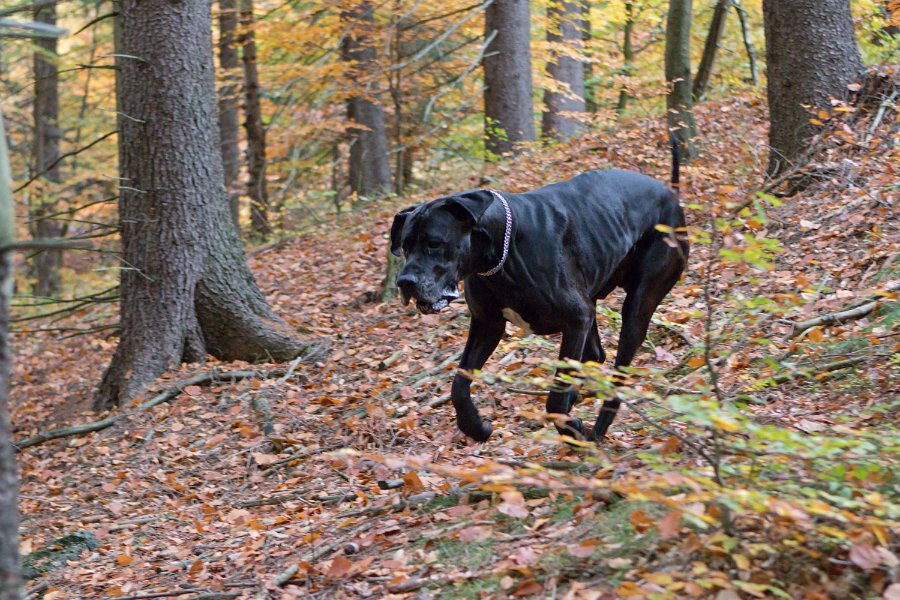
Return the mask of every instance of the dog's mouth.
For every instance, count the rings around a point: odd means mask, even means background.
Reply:
[[[443,292],[441,296],[438,300],[433,302],[421,299],[416,299],[415,303],[417,311],[423,314],[434,314],[439,312],[448,306],[450,302],[459,296],[458,292],[448,290]],[[401,293],[403,305],[407,305],[411,297]]]

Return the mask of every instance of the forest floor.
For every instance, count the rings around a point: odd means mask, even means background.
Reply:
[[[332,354],[319,364],[194,364],[160,380],[140,401],[194,375],[253,369],[257,376],[191,384],[173,398],[96,433],[54,440],[21,450],[23,553],[59,549],[61,537],[82,531],[89,546],[29,583],[33,598],[492,598],[747,597],[850,598],[896,593],[896,524],[838,528],[831,554],[763,555],[775,530],[811,533],[787,498],[777,514],[748,515],[740,534],[702,525],[718,517],[713,502],[691,504],[695,519],[681,519],[654,499],[659,474],[686,488],[710,468],[673,425],[660,427],[625,406],[599,450],[562,444],[551,425],[541,421],[543,398],[510,391],[508,383],[476,383],[473,394],[495,431],[487,444],[469,443],[459,435],[447,397],[456,357],[464,345],[468,319],[464,303],[427,317],[396,304],[369,301],[382,276],[387,233],[395,209],[480,182],[444,172],[441,185],[349,215],[252,254],[251,266],[270,303],[288,322],[329,340]],[[900,280],[896,130],[892,150],[836,143],[820,157],[820,178],[749,225],[757,238],[782,242],[767,268],[719,262],[713,245],[694,244],[687,277],[662,304],[638,363],[667,368],[666,379],[675,391],[703,386],[706,327],[710,330],[720,391],[730,398],[776,370],[769,358],[793,351],[815,373],[773,384],[740,410],[755,423],[769,423],[816,438],[848,423],[896,433],[898,410],[870,413],[898,396],[896,294],[883,293],[876,313],[790,341],[790,323],[857,305]],[[17,439],[104,417],[90,411],[91,396],[117,340],[100,333],[65,339],[46,333],[15,334],[14,424]],[[701,106],[697,116],[704,135],[702,159],[684,169],[682,198],[693,226],[709,229],[709,215],[747,199],[764,186],[765,105],[754,98],[737,98]],[[629,167],[668,181],[669,157],[662,121],[648,117],[491,169],[496,188],[519,192],[593,168]],[[546,372],[559,340],[527,336],[511,327],[485,370],[523,381]],[[739,296],[789,300],[784,314],[738,319],[727,308]],[[614,351],[620,294],[612,296],[598,319],[608,354]],[[61,323],[73,327],[95,324],[115,310],[109,305],[83,310]],[[574,410],[590,423],[598,405],[590,400]],[[647,466],[666,453],[673,455],[668,472]],[[880,554],[866,563],[860,552],[878,547]],[[741,241],[725,228],[723,246]],[[752,346],[750,339],[774,339],[771,346]],[[849,358],[849,368],[821,367]]]

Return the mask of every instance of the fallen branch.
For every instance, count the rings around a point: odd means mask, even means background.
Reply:
[[[279,369],[268,372],[244,370],[240,371],[218,372],[214,370],[210,372],[198,375],[179,382],[134,409],[93,422],[79,425],[61,428],[42,433],[14,442],[15,448],[19,451],[51,440],[94,432],[113,426],[120,421],[164,403],[170,401],[180,395],[187,386],[224,381],[236,381],[249,378],[269,378],[278,377],[284,374],[284,370]]]
[[[812,375],[821,375],[839,370],[862,363],[870,358],[867,356],[853,358],[829,363],[821,367],[801,370],[778,376],[768,380],[764,380],[760,383],[769,384],[764,387],[783,384],[797,377],[808,377]]]
[[[268,476],[288,464],[317,454],[341,448],[342,444],[330,444],[311,449],[308,448],[294,453],[287,457],[271,463],[270,467],[261,473],[262,476]]]
[[[294,575],[298,572],[299,568],[299,563],[294,563],[273,579],[273,584],[277,587],[282,587],[287,584],[288,581],[292,579]]]
[[[862,318],[873,312],[883,300],[883,296],[873,295],[865,303],[853,308],[834,313],[830,313],[804,321],[792,324],[788,337],[791,338],[796,337],[805,331],[814,327],[822,325],[831,325],[843,322]],[[900,282],[889,285],[883,292],[890,293],[900,290]]]

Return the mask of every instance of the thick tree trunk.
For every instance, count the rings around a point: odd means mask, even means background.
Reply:
[[[12,286],[12,259],[10,251],[0,252],[0,600],[20,600],[24,597],[22,588],[21,569],[18,544],[17,471],[10,421],[9,388],[11,369],[11,354],[8,337],[9,323],[9,308]],[[14,210],[9,186],[10,176],[5,131],[2,114],[0,114],[0,246],[5,246],[13,242],[14,230]]]
[[[121,189],[119,207],[124,268],[120,280],[122,337],[95,398],[95,409],[106,409],[128,400],[159,375],[183,361],[202,361],[208,352],[226,360],[286,360],[319,347],[301,342],[268,307],[249,272],[227,208],[216,118],[216,103],[212,50],[210,6],[206,0],[184,0],[176,5],[166,0],[120,0],[121,52],[117,58],[119,93],[119,141]]]
[[[224,82],[219,91],[218,119],[221,141],[220,145],[224,174],[224,182],[228,196],[229,211],[235,227],[239,230],[239,206],[240,193],[236,186],[240,171],[240,106],[239,102],[240,60],[235,44],[239,19],[236,0],[219,0],[219,65],[221,78]]]
[[[266,131],[262,117],[261,96],[254,27],[253,0],[240,0],[240,10],[242,33],[241,37],[242,57],[244,72],[245,127],[247,138],[248,194],[251,204],[251,230],[257,237],[267,237],[272,231],[268,215],[269,203],[266,176]]]
[[[764,0],[763,4],[768,78],[768,91],[770,122],[770,141],[769,174],[773,177],[792,164],[803,161],[809,140],[817,132],[811,123],[809,109],[804,106],[829,108],[831,98],[845,98],[848,92],[847,86],[862,74],[864,68],[856,42],[850,8],[849,0]]]
[[[485,10],[485,39],[495,34],[483,60],[485,86],[484,99],[486,149],[490,158],[518,151],[517,143],[535,140],[535,129],[533,109],[530,40],[530,13],[528,0],[496,0]]]
[[[551,3],[547,9],[548,20],[547,39],[550,46],[550,54],[547,65],[548,75],[559,83],[561,87],[566,88],[565,92],[545,90],[544,97],[545,108],[542,123],[542,138],[564,141],[578,135],[582,128],[577,116],[585,111],[584,65],[580,60],[573,58],[572,53],[581,53],[583,36],[582,27],[584,20],[582,0],[565,0],[558,3]]]
[[[634,4],[630,1],[625,1],[625,23],[623,29],[623,73],[626,77],[630,77],[633,73],[634,65],[633,35],[634,25]],[[616,109],[618,114],[623,114],[627,108],[629,95],[626,85],[620,90]]]
[[[668,121],[670,132],[680,140],[683,160],[689,161],[696,157],[697,151],[693,140],[696,136],[696,126],[692,111],[692,96],[690,54],[690,40],[692,0],[671,0],[667,20],[665,50],[665,75],[669,90],[667,95]]]
[[[35,38],[34,68],[35,86],[33,111],[34,123],[33,161],[35,173],[43,173],[41,179],[45,182],[30,201],[29,211],[31,235],[35,238],[54,238],[61,236],[62,228],[58,222],[45,217],[57,211],[57,185],[60,181],[60,170],[58,164],[49,168],[59,157],[61,132],[59,121],[58,68],[56,64],[57,48],[57,37]],[[38,296],[53,296],[59,291],[59,271],[62,264],[62,250],[43,250],[32,259],[31,271],[35,280],[34,294]],[[36,9],[34,15],[35,22],[56,25],[56,2]]]
[[[694,102],[699,102],[705,95],[712,72],[716,56],[724,30],[728,11],[731,6],[731,0],[718,0],[714,8],[710,26],[705,43],[700,64],[693,82],[692,96]]]
[[[345,12],[342,16],[348,24],[349,30],[343,41],[342,60],[352,63],[351,72],[358,90],[347,102],[347,114],[350,121],[360,127],[350,127],[349,178],[351,189],[359,197],[377,197],[390,192],[392,183],[384,110],[379,100],[381,95],[375,75],[377,52],[372,35],[374,19],[374,9],[368,1],[360,1],[353,11]]]

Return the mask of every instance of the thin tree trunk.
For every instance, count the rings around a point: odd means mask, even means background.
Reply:
[[[402,79],[402,69],[394,69],[388,74],[389,84],[389,93],[391,97],[394,111],[393,128],[393,141],[395,150],[394,181],[394,193],[399,195],[403,192],[405,184],[404,178],[405,170],[404,162],[406,155],[403,149],[403,109],[404,99],[401,85]],[[402,35],[404,23],[394,21],[391,28],[393,32],[391,46],[391,65],[398,65],[402,59]],[[399,2],[395,0],[393,10],[399,16],[401,9]]]
[[[351,190],[359,197],[378,197],[391,191],[391,172],[384,112],[379,100],[380,92],[375,74],[377,52],[373,38],[374,10],[368,1],[360,1],[353,10],[342,14],[350,29],[342,42],[342,60],[353,64],[351,74],[359,89],[347,102],[347,112],[349,120],[360,127],[350,127],[351,138],[349,164],[349,177]]]
[[[582,38],[588,60],[583,62],[583,69],[585,110],[590,113],[596,113],[598,108],[596,100],[596,83],[594,80],[594,71],[593,62],[594,56],[592,44],[593,41],[591,27],[591,4],[590,0],[582,0],[581,4],[582,10],[582,22],[581,26]]]
[[[266,130],[262,118],[261,95],[254,27],[255,22],[254,17],[253,0],[240,0],[241,42],[244,73],[245,127],[247,138],[248,194],[251,204],[251,230],[258,237],[263,238],[272,233],[268,212],[269,204],[266,175]]]
[[[581,61],[571,56],[572,51],[581,51],[583,36],[581,26],[584,20],[582,0],[565,0],[549,5],[547,9],[548,21],[547,40],[551,47],[547,67],[548,75],[564,87],[569,93],[545,90],[544,97],[545,108],[542,123],[542,135],[544,139],[567,140],[578,135],[582,128],[576,113],[585,113],[584,67]]]
[[[95,409],[106,409],[131,399],[147,384],[182,361],[202,361],[208,353],[226,360],[285,360],[320,348],[297,339],[290,328],[270,310],[247,267],[239,239],[228,213],[216,120],[216,99],[212,52],[210,4],[205,0],[184,0],[176,5],[166,0],[120,0],[121,49],[117,57],[119,111],[120,196],[119,208],[123,257],[120,284],[121,339],[95,398]]]
[[[34,68],[35,88],[33,112],[34,122],[33,162],[36,175],[42,172],[41,179],[45,182],[31,200],[29,208],[31,222],[30,227],[33,238],[54,238],[60,236],[62,229],[58,221],[46,217],[58,211],[56,184],[60,183],[60,170],[58,165],[49,168],[60,156],[59,146],[61,135],[59,120],[58,69],[56,64],[57,48],[57,37],[35,38]],[[32,272],[35,280],[34,294],[38,296],[53,296],[59,291],[59,271],[62,265],[62,250],[42,250],[32,260]],[[56,2],[35,9],[34,16],[35,22],[56,25]]]
[[[692,96],[694,102],[698,102],[705,96],[708,85],[725,26],[727,14],[731,4],[731,0],[718,0],[714,8],[713,13],[700,64],[693,82]]]
[[[240,61],[236,47],[236,37],[239,20],[236,0],[219,0],[219,61],[220,75],[224,81],[219,92],[219,106],[218,119],[221,141],[220,145],[224,172],[224,182],[228,196],[229,211],[235,227],[239,230],[239,205],[240,193],[236,186],[240,170],[240,106],[239,101]]]
[[[773,177],[792,165],[805,160],[811,137],[818,131],[810,122],[809,107],[829,108],[832,98],[844,99],[848,92],[847,86],[861,75],[864,68],[856,42],[849,0],[763,0],[763,11],[766,41],[767,71],[770,124],[770,152],[768,174]]]
[[[528,0],[495,0],[485,11],[485,40],[496,33],[483,59],[485,87],[484,100],[486,142],[485,146],[489,159],[520,151],[519,143],[535,140],[535,132],[532,95],[532,82],[530,42],[530,13]]]
[[[742,39],[748,59],[748,65],[750,72],[750,84],[756,88],[759,84],[759,79],[756,55],[755,49],[749,31],[748,18],[746,12],[741,4],[740,0],[732,0],[732,4],[738,16],[741,29]]]
[[[0,600],[21,600],[24,596],[22,588],[21,567],[18,543],[18,517],[17,498],[18,488],[17,467],[12,441],[10,418],[9,391],[11,368],[11,353],[8,336],[9,324],[9,308],[12,289],[12,259],[10,251],[0,251]],[[10,174],[3,117],[0,113],[0,246],[7,246],[13,242],[14,232],[14,213],[11,193],[9,188]]]
[[[697,151],[694,142],[697,132],[692,110],[690,52],[690,37],[692,0],[671,0],[667,20],[665,50],[665,75],[669,90],[667,95],[668,121],[671,134],[677,137],[681,144],[683,160],[688,161],[696,158]]]
[[[634,67],[633,63],[634,59],[633,42],[634,18],[634,6],[632,1],[625,1],[625,12],[626,18],[623,30],[623,75],[626,77],[632,77]],[[616,112],[620,115],[626,111],[629,97],[627,85],[623,85],[619,93]]]

